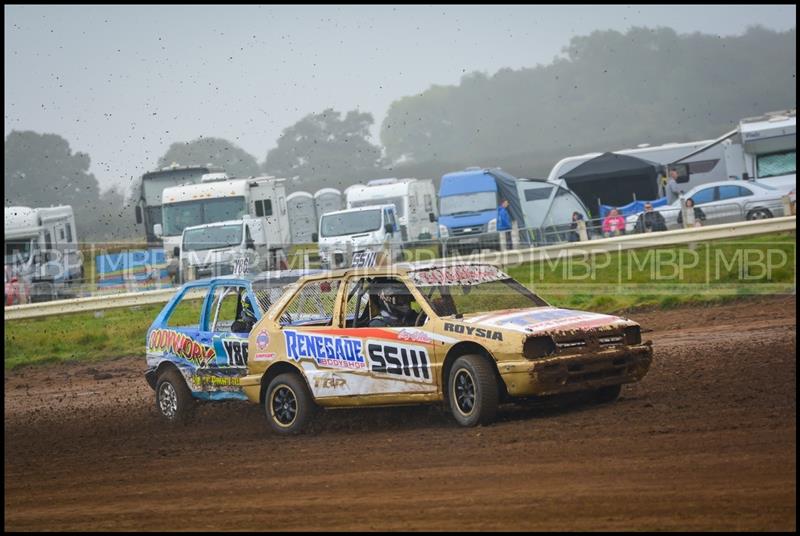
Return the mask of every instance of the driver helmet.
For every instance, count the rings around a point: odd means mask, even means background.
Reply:
[[[243,293],[241,297],[241,312],[242,320],[253,323],[257,320],[251,303],[249,298],[246,293]]]
[[[382,304],[382,308],[394,316],[403,316],[412,311],[411,306],[412,297],[404,285],[396,283],[390,283],[382,288],[379,294],[379,297]]]

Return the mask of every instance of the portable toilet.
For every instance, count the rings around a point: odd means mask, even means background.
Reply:
[[[317,220],[315,202],[314,197],[311,193],[303,191],[298,191],[287,196],[287,200],[288,212],[291,236],[291,242],[295,244],[306,243],[312,243],[312,234],[317,232]]]
[[[341,193],[338,189],[332,188],[324,188],[317,191],[314,196],[317,218],[319,218],[326,213],[335,211],[342,210],[343,206]]]

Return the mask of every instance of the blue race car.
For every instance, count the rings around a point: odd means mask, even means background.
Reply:
[[[287,270],[235,276],[222,276],[188,282],[182,286],[164,307],[149,328],[146,341],[147,381],[156,394],[156,405],[160,414],[169,421],[185,421],[191,416],[196,400],[246,400],[239,383],[241,377],[247,374],[248,336],[252,327],[283,293],[286,286],[305,275],[318,272],[318,270]]]

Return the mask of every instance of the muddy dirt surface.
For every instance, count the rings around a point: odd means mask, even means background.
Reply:
[[[190,426],[168,427],[157,419],[153,393],[143,380],[144,356],[122,358],[92,365],[73,364],[24,369],[5,374],[5,530],[483,530],[796,530],[796,304],[794,296],[753,299],[719,306],[633,313],[629,316],[655,331],[645,334],[654,341],[654,364],[642,382],[624,387],[619,401],[601,405],[573,400],[503,408],[495,425],[469,429],[459,428],[449,414],[435,406],[326,411],[309,434],[287,439],[270,434],[258,406],[233,402],[202,406]]]

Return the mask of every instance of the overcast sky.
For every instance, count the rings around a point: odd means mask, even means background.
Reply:
[[[625,31],[632,26],[668,26],[680,33],[700,32],[719,35],[737,35],[755,23],[780,32],[796,26],[796,6],[737,5],[731,6],[312,6],[5,6],[5,135],[13,129],[59,134],[68,140],[72,149],[90,154],[93,172],[104,189],[154,168],[171,143],[206,136],[222,137],[234,142],[262,162],[282,131],[307,114],[331,107],[342,112],[356,108],[373,114],[376,121],[373,143],[391,101],[423,91],[433,84],[457,84],[464,73],[479,70],[491,75],[502,67],[521,68],[550,63],[573,36],[609,29]]]

